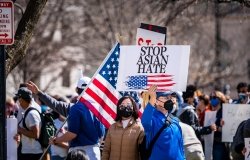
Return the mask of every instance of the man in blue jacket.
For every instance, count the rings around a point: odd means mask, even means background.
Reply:
[[[174,117],[172,117],[169,124],[162,132],[159,137],[156,141],[152,149],[152,151],[151,155],[149,159],[152,160],[185,160],[184,150],[183,145],[183,141],[181,127],[180,127],[178,119]],[[165,124],[167,119],[169,119],[168,115],[171,111],[170,109],[168,112],[167,108],[164,108],[164,104],[168,99],[167,97],[163,96],[156,97],[156,92],[157,86],[152,85],[149,89],[148,92],[150,96],[150,100],[148,104],[147,104],[142,116],[142,124],[144,128],[146,137],[147,137],[147,146],[153,138],[164,124],[164,122]]]

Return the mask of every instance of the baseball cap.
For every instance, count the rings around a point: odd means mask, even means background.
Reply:
[[[25,100],[31,100],[32,98],[32,93],[29,89],[25,87],[21,87],[15,95],[17,98],[21,98]]]
[[[156,96],[157,98],[162,97],[166,97],[172,94],[170,93],[172,92],[156,92]]]
[[[77,88],[84,89],[91,80],[89,77],[82,77],[78,80],[77,84]]]

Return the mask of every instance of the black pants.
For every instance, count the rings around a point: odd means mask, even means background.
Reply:
[[[39,160],[42,155],[42,153],[38,154],[22,154],[21,152],[20,156],[21,157],[17,159],[20,160]]]

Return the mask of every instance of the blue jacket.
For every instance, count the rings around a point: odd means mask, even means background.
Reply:
[[[185,160],[184,150],[183,145],[183,141],[181,127],[180,127],[178,119],[174,117],[173,119],[172,117],[172,122],[168,127],[164,129],[155,143],[153,147],[152,152],[150,158],[150,160]],[[166,119],[165,115],[160,112],[153,107],[150,103],[148,103],[143,113],[142,118],[142,124],[144,128],[145,134],[147,138],[147,145],[157,133],[164,124]]]
[[[97,144],[99,140],[103,135],[104,137],[104,126],[97,119],[82,102],[78,102],[70,108],[69,116],[68,121],[68,130],[73,133],[77,135],[70,143],[70,147],[93,145]]]

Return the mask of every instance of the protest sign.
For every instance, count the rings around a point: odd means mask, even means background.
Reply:
[[[214,132],[210,133],[212,134],[204,135],[204,140],[205,146],[204,144],[205,152],[205,159],[212,159],[213,148]],[[204,126],[209,126],[215,123],[216,119],[216,115],[217,111],[206,111],[205,114]]]
[[[248,104],[223,104],[223,119],[225,123],[222,127],[222,141],[225,142],[232,142],[233,140],[233,136],[235,135],[237,128],[242,121],[248,119],[250,116],[250,105]]]
[[[116,85],[118,91],[128,91],[147,90],[150,86],[154,84],[158,86],[158,91],[185,91],[187,83],[188,67],[189,64],[190,46],[186,45],[168,45],[164,46],[120,46],[120,54],[118,72],[117,87]]]
[[[246,151],[245,156],[245,160],[250,160],[250,138],[244,138],[245,145]]]
[[[6,129],[7,135],[6,133],[7,137],[7,159],[10,160],[17,160],[17,143],[15,139],[14,141],[14,137],[17,133],[17,128],[18,124],[17,123],[17,119],[13,117],[9,118],[7,118],[6,121],[6,125],[7,125]]]
[[[136,45],[164,45],[165,43],[166,34],[159,33],[152,31],[140,28],[137,29],[136,41]]]
[[[165,36],[167,32],[167,28],[165,27],[155,25],[143,23],[141,23],[140,27],[138,28],[140,28],[152,31],[159,33],[165,34]]]

